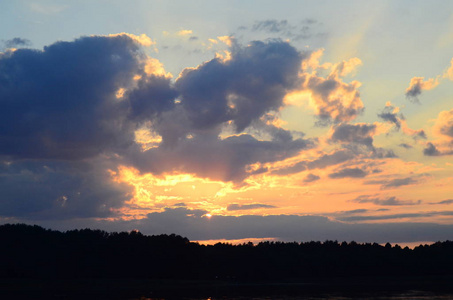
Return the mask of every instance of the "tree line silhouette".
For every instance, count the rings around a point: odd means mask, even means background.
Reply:
[[[396,277],[419,276],[453,276],[453,241],[438,242],[431,245],[421,245],[413,249],[392,246],[388,243],[384,246],[374,243],[339,242],[335,241],[315,242],[262,242],[256,245],[250,242],[239,245],[220,243],[213,245],[200,245],[176,234],[147,236],[137,231],[109,233],[101,230],[84,229],[61,232],[23,224],[9,224],[0,226],[0,278],[113,278],[172,279],[274,280],[279,279],[365,276],[391,276]]]

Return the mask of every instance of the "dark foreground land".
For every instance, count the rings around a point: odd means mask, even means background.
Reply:
[[[220,244],[209,246],[192,243],[188,239],[175,235],[145,236],[138,232],[109,233],[90,229],[62,232],[47,230],[40,227],[20,224],[0,226],[0,299],[137,299],[141,297],[173,299],[236,299],[240,296],[258,299],[289,299],[293,297],[321,297],[327,295],[372,299],[371,295],[383,297],[403,293],[420,293],[430,298],[440,295],[453,295],[453,242],[447,241],[410,249],[397,246],[373,244],[341,243],[334,241],[297,243],[265,242],[254,245],[250,243],[240,245]]]

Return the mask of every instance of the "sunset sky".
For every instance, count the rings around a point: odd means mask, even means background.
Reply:
[[[144,234],[176,233],[192,240],[253,240],[268,239],[288,241],[331,240],[404,243],[453,239],[453,1],[62,1],[23,1],[0,2],[0,223],[29,223],[55,229],[98,228],[110,231],[140,230]]]

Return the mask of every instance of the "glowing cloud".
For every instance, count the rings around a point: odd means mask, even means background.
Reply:
[[[453,109],[449,111],[442,111],[438,116],[434,125],[432,129],[433,133],[438,139],[432,142],[428,142],[426,147],[424,150],[424,154],[429,156],[452,155],[453,153]]]
[[[406,97],[412,101],[417,102],[418,102],[418,97],[422,92],[424,90],[430,90],[436,87],[439,83],[439,82],[438,78],[431,78],[425,81],[423,77],[413,77],[410,82],[409,86],[406,90]]]
[[[177,32],[177,35],[182,36],[184,36],[192,34],[194,32],[191,30],[181,30]]]

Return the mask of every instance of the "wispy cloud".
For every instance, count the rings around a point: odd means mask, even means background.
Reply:
[[[230,211],[250,210],[259,209],[265,209],[276,208],[276,206],[272,205],[262,204],[258,203],[254,203],[252,204],[231,204],[227,206],[227,210]]]
[[[381,197],[377,195],[373,196],[369,195],[362,195],[350,201],[358,203],[372,203],[376,205],[387,206],[391,206],[412,205],[418,205],[422,203],[421,200],[414,201],[410,200],[401,200],[394,196]]]

